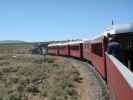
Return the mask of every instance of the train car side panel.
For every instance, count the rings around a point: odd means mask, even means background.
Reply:
[[[70,46],[70,56],[80,58],[81,54],[80,48],[80,44],[73,44],[71,45]]]
[[[103,78],[104,79],[106,79],[106,73],[105,58],[105,54],[104,56],[105,49],[105,45],[104,38],[106,37],[101,37],[99,38],[95,40],[94,39],[92,43],[91,41],[91,58],[90,59],[96,68]]]
[[[56,46],[51,46],[53,47],[48,47],[48,54],[58,55],[59,51],[58,52],[58,47]]]
[[[91,57],[91,46],[89,42],[85,42],[83,45],[83,58],[90,61]]]
[[[63,45],[65,46],[60,46],[59,49],[59,55],[65,56],[69,56],[69,46],[67,45]]]
[[[125,67],[127,66],[122,65],[119,61],[112,56],[111,57],[108,55],[106,56],[107,72],[107,81],[109,89],[110,100],[132,100],[133,98],[133,80],[129,77],[133,77],[133,73],[132,72],[128,72],[130,71]],[[113,58],[115,59],[112,59]],[[132,75],[129,75],[130,74]]]
[[[96,68],[99,73],[100,73],[103,78],[107,77],[105,75],[105,67],[104,62],[105,64],[104,59],[103,57],[96,56],[98,55],[92,53],[91,58],[91,60],[93,64]]]

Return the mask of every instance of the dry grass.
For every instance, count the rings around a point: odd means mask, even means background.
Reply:
[[[80,98],[76,90],[76,84],[80,82],[80,75],[78,71],[69,63],[64,62],[59,59],[55,58],[52,58],[47,56],[45,60],[42,56],[28,54],[28,52],[31,47],[32,46],[24,46],[6,46],[2,45],[0,48],[1,55],[0,56],[0,100],[79,100]],[[19,54],[21,50],[23,50],[23,54]]]
[[[32,44],[0,44],[0,53],[3,54],[3,53],[6,54],[25,54],[30,53],[30,49],[32,48]]]

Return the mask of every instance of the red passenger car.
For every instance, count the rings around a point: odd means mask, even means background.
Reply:
[[[83,41],[78,41],[74,42],[70,42],[69,44],[70,48],[70,56],[78,58],[83,58]]]
[[[133,73],[124,65],[117,59],[111,55],[106,54],[106,58],[107,72],[107,83],[109,90],[109,92],[110,100],[133,100]]]
[[[133,100],[133,73],[130,71],[133,71],[133,38],[133,24],[127,24],[123,25],[114,26],[108,31],[106,33],[110,34],[111,37],[115,37],[115,40],[121,44],[121,58],[119,59],[116,58],[110,54],[106,53],[106,60],[107,78],[107,84],[109,88],[109,92],[110,98],[112,100]]]
[[[93,64],[96,68],[97,70],[105,80],[106,76],[106,68],[105,57],[105,53],[107,46],[107,42],[108,44],[107,38],[105,36],[101,36],[101,37],[95,39],[91,41],[91,52],[90,57],[91,55],[90,59]]]
[[[48,54],[57,55],[59,54],[58,46],[55,44],[51,44],[49,45],[48,46]]]
[[[70,56],[70,45],[69,47],[68,43],[63,43],[58,46],[59,48],[59,55],[64,56]]]
[[[90,40],[86,40],[88,41],[84,41],[83,48],[83,58],[90,61],[91,57],[91,44]]]

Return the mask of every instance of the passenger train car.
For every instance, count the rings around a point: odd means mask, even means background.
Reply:
[[[64,56],[70,56],[70,47],[71,46],[67,45],[67,43],[63,43],[59,45],[58,44],[59,54],[59,55]]]
[[[133,100],[133,59],[132,61],[133,55],[133,24],[125,24],[123,25],[114,25],[109,28],[105,31],[99,36],[89,40],[84,41],[70,42],[62,44],[50,44],[48,47],[48,53],[51,54],[66,56],[77,57],[75,58],[85,59],[91,61],[91,62],[96,70],[98,71],[100,76],[104,79],[107,84],[109,91],[110,100]],[[119,59],[110,54],[107,53],[107,49],[109,41],[109,37],[115,37],[115,41],[120,43],[122,47],[121,50],[121,59]]]
[[[68,44],[70,47],[70,56],[78,58],[83,58],[83,41],[79,41],[75,42],[71,42]]]
[[[59,54],[58,44],[49,44],[48,47],[48,54],[57,55]]]

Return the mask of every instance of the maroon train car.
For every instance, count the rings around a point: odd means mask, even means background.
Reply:
[[[55,44],[49,44],[48,47],[48,54],[57,55],[59,54],[58,46]]]
[[[70,56],[78,58],[83,58],[83,41],[78,41],[74,42],[70,42],[69,44],[70,48]]]
[[[70,56],[70,45],[69,47],[68,43],[63,43],[59,45],[58,44],[59,54],[59,55],[64,56]]]
[[[110,100],[133,100],[133,73],[124,65],[117,59],[111,55],[106,54],[106,58],[107,72],[107,83],[109,90],[109,92]]]
[[[106,37],[105,36],[101,36],[101,37],[95,39],[91,41],[91,45],[90,49],[91,47],[91,52],[90,57],[91,55],[90,59],[93,64],[96,68],[99,73],[100,73],[104,80],[105,78],[106,80],[106,69],[105,56],[105,52],[107,48],[107,44],[108,42]]]
[[[90,40],[85,40],[83,44],[83,58],[90,61],[91,57],[91,44]]]
[[[118,59],[110,54],[106,53],[106,61],[107,79],[107,83],[109,90],[109,92],[110,100],[133,100],[133,67],[133,34],[133,24],[124,24],[126,25],[121,25],[113,26],[112,29],[109,30],[105,33],[110,34],[110,36],[115,38],[115,40],[121,44],[121,49],[120,54],[121,52],[121,57]]]

